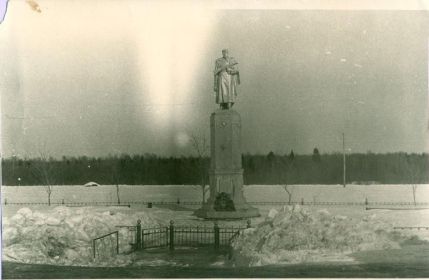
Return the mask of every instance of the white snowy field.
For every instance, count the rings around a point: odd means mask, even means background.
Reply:
[[[317,202],[364,202],[366,197],[370,202],[413,202],[413,194],[411,185],[349,185],[345,188],[341,185],[291,185],[287,188],[293,192],[293,201]],[[120,196],[121,202],[144,202],[177,201],[201,201],[202,197],[201,187],[186,185],[165,185],[161,186],[153,185],[120,185]],[[104,185],[96,187],[72,186],[53,186],[51,201],[59,204],[62,200],[66,203],[75,202],[117,202],[116,186]],[[1,200],[3,205],[5,198],[8,203],[27,203],[47,202],[47,195],[43,186],[1,186]],[[244,194],[248,202],[279,202],[288,200],[288,196],[281,185],[250,185],[244,187]],[[416,202],[429,202],[429,185],[418,185],[416,192]]]
[[[2,206],[3,259],[16,262],[56,264],[61,265],[80,265],[113,266],[130,264],[134,261],[130,255],[102,262],[93,262],[90,240],[115,230],[117,225],[135,225],[137,219],[143,219],[143,226],[149,227],[160,224],[166,225],[172,219],[178,224],[198,224],[213,225],[213,221],[206,221],[193,216],[193,210],[185,205],[159,206],[149,209],[144,204],[132,204],[131,208],[125,207],[78,207],[35,205],[28,206],[7,204]],[[429,226],[429,210],[391,210],[383,209],[366,211],[363,206],[305,206],[306,211],[323,214],[309,214],[313,222],[305,225],[318,232],[323,221],[332,221],[340,226],[341,231],[336,232],[334,226],[328,237],[339,237],[357,231],[357,238],[365,238],[366,244],[373,244],[367,238],[379,238],[374,233],[381,227],[384,232],[393,231],[393,227]],[[363,202],[367,197],[369,201],[386,202],[413,202],[411,186],[403,185],[378,185],[376,186],[318,186],[289,186],[293,193],[293,200],[343,202]],[[197,186],[120,186],[121,201],[155,201],[197,201],[201,199],[201,189]],[[79,186],[54,186],[52,201],[79,202],[104,201],[116,202],[116,190],[114,186],[85,187]],[[46,194],[43,186],[27,187],[14,187],[4,186],[2,190],[2,202],[5,198],[10,202],[46,202]],[[287,201],[287,195],[282,186],[245,186],[245,195],[248,201]],[[266,222],[267,216],[273,207],[281,212],[284,206],[259,206],[261,217],[251,219],[253,226]],[[419,185],[416,192],[417,202],[429,202],[429,185]],[[429,240],[429,230],[407,230],[402,232],[408,235],[417,235],[422,240]],[[240,224],[245,225],[246,221],[222,221],[220,225]],[[126,245],[126,232],[120,231],[120,243]],[[274,230],[282,235],[292,233],[287,228]],[[331,255],[323,253],[318,261],[328,261]],[[263,235],[260,231],[249,244],[253,244]],[[389,236],[382,241],[395,248]],[[365,225],[354,230],[354,222]],[[301,225],[301,221],[297,220],[292,229]],[[349,219],[354,221],[346,223],[340,222]],[[260,258],[272,255],[268,252]],[[372,245],[368,245],[365,250],[371,249]],[[274,263],[278,260],[269,259]],[[283,225],[291,226],[289,222]],[[260,227],[263,232],[266,227]],[[307,238],[317,238],[312,235]]]

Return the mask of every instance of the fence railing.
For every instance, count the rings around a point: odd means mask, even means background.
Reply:
[[[112,256],[116,254],[119,254],[119,231],[115,231],[96,238],[92,240],[93,256],[94,258],[102,256],[108,256],[106,255]]]
[[[251,227],[250,220],[247,223],[247,227],[233,226],[219,226],[217,222],[214,223],[212,227],[208,226],[180,225],[175,225],[174,221],[170,221],[170,225],[151,228],[141,228],[139,220],[136,227],[136,242],[135,247],[137,250],[163,247],[167,247],[171,250],[173,250],[177,247],[190,246],[194,247],[205,246],[213,246],[216,250],[223,246],[228,246],[233,238],[246,228]]]
[[[141,235],[141,238],[138,240],[136,248],[139,249],[154,248],[167,246],[169,242],[169,234],[168,227],[159,227],[157,228],[153,228],[141,229],[140,234],[138,230],[137,231],[137,235]]]
[[[58,205],[71,206],[114,206],[127,207],[131,207],[131,203],[126,202],[119,204],[116,202],[95,202],[97,201],[91,202],[67,202],[63,200],[58,202],[50,202],[52,203],[44,202],[14,202],[7,199],[3,199],[5,200],[1,203],[4,205],[53,205],[60,206]]]
[[[150,228],[142,228],[140,219],[135,226],[123,225],[118,225],[117,228],[126,228],[128,245],[132,245],[132,250],[142,250],[152,248],[158,248],[167,247],[171,250],[175,250],[176,247],[190,246],[194,247],[205,246],[213,246],[214,249],[218,249],[224,246],[229,246],[234,238],[238,236],[242,230],[252,227],[249,219],[246,226],[219,226],[217,222],[214,222],[213,226],[203,226],[183,225],[175,226],[174,221],[170,221],[169,225]],[[119,242],[119,231],[115,231],[96,238],[92,240],[93,254],[93,258],[111,256],[120,253]]]
[[[429,230],[429,226],[398,226],[394,227],[394,229],[399,230]]]
[[[293,205],[322,206],[378,206],[382,205],[403,206],[429,206],[429,202],[387,202],[373,201],[351,202],[312,201],[304,201],[302,198],[301,201],[294,201],[290,202],[284,201],[250,201],[249,204],[256,205]],[[54,206],[62,205],[74,207],[86,206],[110,206],[131,207],[131,205],[145,205],[150,206],[161,205],[179,205],[198,206],[202,204],[202,202],[194,201],[184,201],[180,202],[174,201],[129,201],[118,204],[114,202],[66,202],[62,201],[60,202],[51,202],[50,205]],[[15,202],[5,199],[2,205],[49,205],[47,202]]]

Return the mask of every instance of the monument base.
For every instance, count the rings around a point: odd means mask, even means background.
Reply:
[[[243,191],[243,176],[241,146],[241,117],[235,110],[217,110],[211,115],[210,122],[210,129],[211,166],[209,175],[210,179],[210,196],[207,202],[204,203],[201,209],[197,210],[194,214],[199,217],[207,219],[245,219],[259,216],[259,210],[249,205],[246,201]]]

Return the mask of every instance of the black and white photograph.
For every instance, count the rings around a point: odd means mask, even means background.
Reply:
[[[429,118],[428,84],[429,24],[429,1],[301,1],[39,0],[0,0],[1,186],[1,279],[242,278],[429,278]]]

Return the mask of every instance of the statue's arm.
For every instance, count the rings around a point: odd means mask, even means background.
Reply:
[[[216,65],[215,72],[214,70],[215,75],[219,74],[219,73],[228,68],[228,65],[223,65],[222,67],[221,63],[217,63]]]
[[[238,63],[236,62],[235,61],[233,65],[228,67],[228,73],[231,75],[238,74],[239,72]]]
[[[238,62],[234,59],[236,58],[231,57],[231,59],[228,65],[227,66],[227,72],[231,75],[237,74],[238,72]]]

